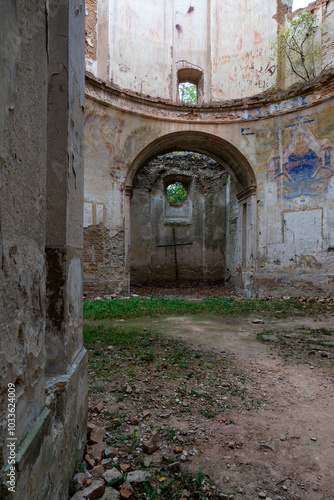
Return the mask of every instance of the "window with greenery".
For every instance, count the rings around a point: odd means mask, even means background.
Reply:
[[[181,103],[188,104],[197,104],[197,85],[189,82],[181,82],[183,83],[179,83],[179,99]]]
[[[166,195],[168,200],[172,203],[181,203],[186,199],[187,195],[187,190],[183,185],[181,182],[175,182],[168,184],[166,188]]]

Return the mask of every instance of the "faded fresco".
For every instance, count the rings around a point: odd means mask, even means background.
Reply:
[[[289,143],[282,156],[277,156],[271,159],[267,164],[268,170],[268,181],[276,184],[277,190],[277,199],[283,198],[288,206],[290,202],[296,202],[301,205],[306,205],[326,197],[327,192],[331,185],[330,183],[334,175],[334,166],[332,162],[333,150],[327,141],[323,145],[314,138],[307,125],[301,131],[299,126],[298,133],[292,133]],[[315,121],[307,116],[301,124],[305,125]],[[286,129],[299,124],[299,116],[295,122],[287,126]],[[282,138],[282,133],[280,129],[277,134],[280,141]]]

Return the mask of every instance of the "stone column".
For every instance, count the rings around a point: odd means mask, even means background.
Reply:
[[[82,269],[83,235],[83,139],[82,134],[84,119],[84,36],[85,9],[84,0],[49,0],[49,68],[48,120],[47,133],[48,141],[47,176],[46,256],[47,260],[46,346],[47,352],[46,374],[59,374],[65,372],[82,347]]]
[[[257,217],[256,190],[256,186],[250,186],[236,196],[239,204],[238,231],[237,259],[238,267],[241,277],[243,290],[248,298],[256,294],[255,285],[256,262],[257,252],[257,240],[256,223]]]
[[[130,225],[130,214],[131,200],[133,193],[133,188],[131,185],[127,185],[124,190],[125,204],[124,202],[125,207],[124,220],[125,225],[124,242],[125,246],[124,253],[124,285],[126,289],[128,294],[130,294],[130,246],[131,242]]]
[[[46,131],[47,107],[47,66],[45,16],[45,4],[42,0],[20,3],[15,0],[1,0],[0,5],[0,38],[1,46],[0,69],[0,359],[1,375],[0,394],[2,403],[0,413],[0,443],[0,469],[7,464],[8,449],[6,445],[7,431],[7,384],[15,384],[16,423],[15,438],[20,441],[39,414],[45,402],[45,386],[44,369],[45,361],[44,338],[45,331],[44,312],[45,290],[44,232],[45,228],[45,167],[47,150]],[[4,498],[4,493],[0,486],[0,498]]]

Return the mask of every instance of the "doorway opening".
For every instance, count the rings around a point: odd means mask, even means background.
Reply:
[[[125,240],[126,262],[125,273],[129,287],[151,286],[229,286],[237,292],[244,292],[249,297],[256,294],[255,287],[257,244],[256,229],[256,189],[254,172],[245,158],[233,145],[218,137],[198,132],[184,132],[165,135],[146,147],[136,158],[129,171],[125,188]],[[167,188],[182,192],[182,199],[168,199]]]
[[[133,184],[133,194],[131,202],[131,225],[130,275],[131,286],[146,286],[150,285],[169,286],[188,286],[211,285],[220,286],[225,283],[226,266],[227,192],[230,186],[229,175],[224,167],[208,156],[191,151],[175,151],[158,156],[144,165],[135,178]]]

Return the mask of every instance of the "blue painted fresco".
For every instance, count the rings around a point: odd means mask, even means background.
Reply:
[[[241,119],[247,119],[258,118],[264,116],[271,115],[277,112],[291,111],[291,110],[300,108],[310,104],[313,100],[312,96],[302,96],[283,101],[279,102],[281,103],[267,105],[256,108],[241,111]]]
[[[304,154],[298,155],[294,153],[288,157],[288,162],[283,165],[283,172],[277,173],[277,166],[274,161],[275,169],[275,175],[274,180],[279,181],[279,178],[282,182],[283,197],[288,200],[303,196],[312,197],[322,197],[326,188],[329,175],[333,175],[334,171],[330,166],[330,153],[326,151],[325,162],[325,166],[322,166],[322,158],[318,156],[311,148]]]

